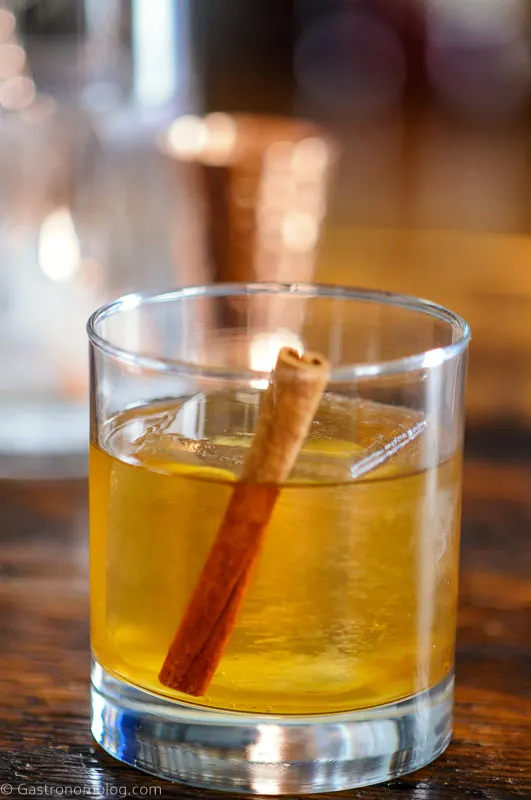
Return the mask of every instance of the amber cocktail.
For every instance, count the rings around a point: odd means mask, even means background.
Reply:
[[[444,749],[450,737],[460,514],[463,375],[468,331],[466,324],[446,310],[406,298],[317,287],[261,286],[185,290],[150,300],[128,300],[101,312],[92,319],[93,415],[90,464],[93,685],[93,728],[96,738],[112,754],[151,772],[194,784],[268,793],[323,791],[376,782],[423,765]],[[284,339],[323,352],[331,365],[288,474],[277,486],[254,556],[239,586],[239,597],[228,622],[216,621],[217,605],[209,605],[207,622],[196,614],[189,637],[196,638],[205,624],[209,643],[226,626],[203,691],[169,685],[161,672],[170,647],[200,583],[234,494],[245,476],[245,464],[256,433],[271,368]],[[254,303],[273,303],[279,299],[285,304],[284,327],[268,331],[271,345],[259,356],[264,343],[263,314],[253,314]],[[220,311],[236,295],[239,301],[240,330]],[[413,340],[423,343],[420,353],[410,349]],[[127,727],[116,719],[116,713],[128,716]],[[229,582],[232,561],[221,574]],[[253,330],[253,316],[260,318],[260,330]],[[252,370],[258,358],[266,369]]]

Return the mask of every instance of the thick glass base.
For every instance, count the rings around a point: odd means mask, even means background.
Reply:
[[[416,770],[432,761],[447,747],[451,736],[453,689],[452,675],[431,690],[403,701],[363,711],[315,716],[271,716],[209,710],[166,700],[115,679],[94,661],[92,676],[92,731],[96,740],[109,754],[126,763],[157,776],[195,786],[246,793],[270,794],[313,793],[347,789],[379,783]]]

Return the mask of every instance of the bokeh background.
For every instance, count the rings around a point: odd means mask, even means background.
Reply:
[[[0,21],[0,476],[83,475],[87,432],[85,319],[97,305],[124,292],[156,290],[213,280],[313,280],[416,294],[446,304],[466,317],[473,329],[468,397],[468,448],[526,450],[531,414],[531,113],[531,6],[524,0],[149,0],[1,0]]]

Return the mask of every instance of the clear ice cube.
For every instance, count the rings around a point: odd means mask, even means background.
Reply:
[[[290,477],[292,481],[313,482],[343,482],[361,478],[377,470],[378,477],[390,468],[418,469],[422,458],[420,443],[428,425],[425,418],[418,412],[356,399],[325,395]],[[240,395],[228,400],[227,395],[197,396],[186,401],[176,410],[153,419],[135,443],[135,458],[155,468],[171,467],[172,463],[225,470],[238,477],[241,472],[247,450],[251,444],[258,408],[257,397],[256,393],[243,400]]]

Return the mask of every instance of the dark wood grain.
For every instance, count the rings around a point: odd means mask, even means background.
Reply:
[[[88,724],[89,641],[88,616],[86,488],[83,483],[43,484],[0,484],[0,783],[11,783],[15,797],[47,785],[48,794],[69,790],[109,798],[161,788],[161,797],[203,797],[208,794],[158,780],[117,763],[92,742]],[[470,441],[473,455],[466,462],[460,607],[458,633],[456,722],[454,740],[447,752],[430,767],[384,786],[346,793],[349,798],[376,799],[447,800],[474,798],[493,800],[515,797],[531,797],[531,523],[531,465],[519,451],[512,459],[505,451],[496,459],[487,446],[482,457],[481,441],[490,442],[489,431],[475,432]]]

